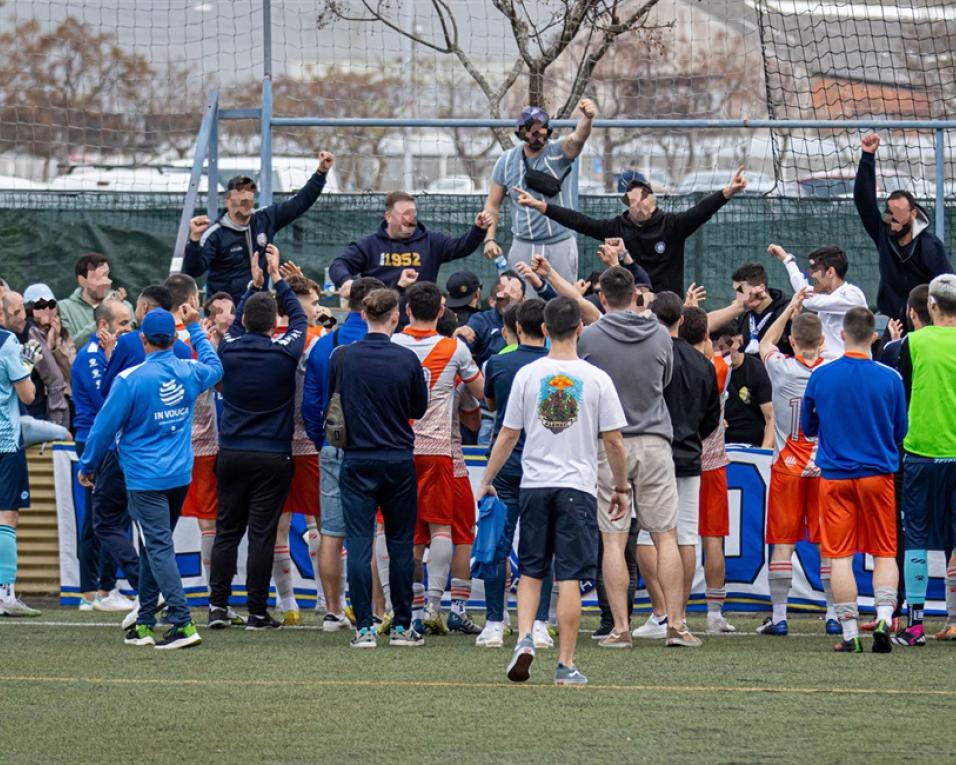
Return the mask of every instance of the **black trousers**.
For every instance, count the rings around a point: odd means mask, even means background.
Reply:
[[[228,605],[236,569],[238,548],[243,535],[248,531],[248,551],[246,567],[247,606],[250,614],[265,615],[278,524],[289,489],[294,470],[292,455],[240,451],[221,449],[217,457],[216,470],[218,489],[218,505],[216,535],[211,557],[210,592],[210,606],[224,608]]]
[[[639,526],[636,518],[632,518],[628,534],[628,539],[625,551],[625,558],[629,575],[627,613],[628,617],[632,616],[638,580],[638,566],[636,556],[636,549]],[[599,557],[597,577],[597,594],[601,617],[600,627],[613,628],[614,623],[603,580],[603,536],[599,545]]]

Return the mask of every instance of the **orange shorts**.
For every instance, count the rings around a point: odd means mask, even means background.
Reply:
[[[474,532],[477,516],[476,505],[469,477],[454,477],[454,499],[452,525],[452,542],[456,545],[471,545],[474,541]]]
[[[429,524],[448,526],[452,525],[455,494],[453,462],[450,456],[414,455],[414,462],[417,478],[418,502],[415,544],[427,544],[430,539]]]
[[[806,477],[785,471],[771,470],[766,531],[766,543],[771,544],[794,544],[806,538],[812,543],[817,544],[821,543],[820,528],[820,478]]]
[[[205,520],[215,521],[217,517],[218,502],[217,495],[217,484],[215,472],[216,455],[195,456],[194,459],[191,483],[181,511],[181,517],[193,517]]]
[[[299,513],[310,516],[320,516],[320,478],[319,455],[293,455],[294,472],[289,491],[283,509],[283,513]]]
[[[701,475],[699,495],[699,522],[698,535],[704,537],[725,537],[729,535],[729,508],[726,466],[713,470],[704,471]]]
[[[821,479],[820,492],[820,522],[822,542],[821,556],[829,558],[849,557],[856,552],[866,553],[880,557],[895,557],[897,547],[894,475],[889,474],[853,479],[833,480]]]

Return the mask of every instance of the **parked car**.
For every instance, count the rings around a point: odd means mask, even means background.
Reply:
[[[0,191],[37,191],[46,190],[47,186],[45,184],[32,181],[16,176],[0,175]]]
[[[106,192],[147,192],[185,194],[189,184],[189,174],[178,168],[168,167],[125,167],[90,166],[86,167],[74,167],[66,174],[57,176],[46,186],[50,191],[77,192],[101,191]],[[199,191],[205,192],[208,188],[206,179],[202,177]]]
[[[735,171],[731,170],[701,171],[686,175],[680,182],[675,191],[675,195],[686,195],[698,193],[709,193],[726,188]],[[763,173],[745,172],[747,187],[741,194],[745,196],[764,196],[771,193],[777,194],[781,193],[781,188],[774,178]]]
[[[799,197],[822,198],[851,198],[857,170],[856,166],[818,172],[797,180],[798,193]],[[887,170],[876,174],[877,195],[887,195],[898,190],[905,190],[920,198],[933,198],[935,194],[935,186],[932,182],[915,178],[907,174],[891,170]]]
[[[433,194],[479,194],[486,193],[487,189],[475,183],[471,177],[466,175],[453,175],[434,180],[427,184],[423,192],[418,193]]]

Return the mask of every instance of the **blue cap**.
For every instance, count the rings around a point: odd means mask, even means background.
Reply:
[[[549,125],[549,115],[542,108],[535,106],[526,106],[522,110],[516,123],[516,132],[523,128],[529,128],[534,122],[538,122],[545,126]]]
[[[154,345],[167,345],[176,337],[176,321],[170,312],[161,308],[154,308],[145,316],[141,328],[144,335],[149,342]]]
[[[626,170],[617,175],[618,188],[618,192],[625,193],[629,190],[639,186],[645,188],[653,194],[652,186],[643,173],[635,170]]]

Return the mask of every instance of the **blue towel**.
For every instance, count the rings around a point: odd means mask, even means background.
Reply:
[[[506,504],[496,497],[486,496],[478,504],[479,511],[476,536],[472,547],[473,561],[471,571],[472,577],[481,579],[490,578],[496,575],[497,570],[496,553],[506,523],[508,510]]]

